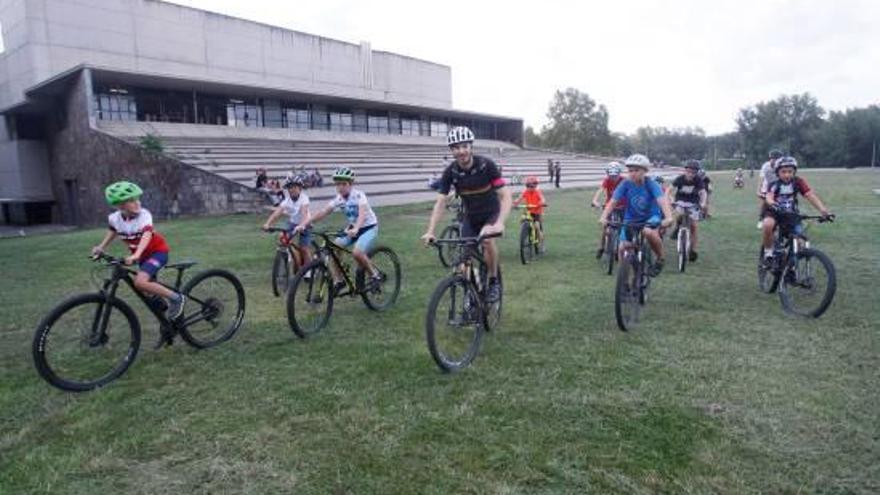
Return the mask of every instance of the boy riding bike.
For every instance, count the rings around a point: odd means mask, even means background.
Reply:
[[[656,277],[662,270],[665,261],[662,241],[659,231],[659,226],[668,227],[673,221],[671,208],[659,185],[646,176],[651,161],[645,156],[640,154],[634,154],[626,159],[625,164],[629,172],[629,178],[623,181],[615,190],[612,196],[612,200],[606,205],[599,221],[604,225],[608,222],[608,218],[612,211],[621,200],[626,200],[626,207],[620,237],[621,244],[619,253],[621,257],[630,244],[627,224],[647,224],[642,231],[656,257],[650,275]]]
[[[834,215],[830,213],[819,197],[803,178],[796,176],[798,165],[796,159],[792,157],[782,157],[777,161],[775,173],[778,179],[768,186],[766,193],[766,201],[768,212],[763,221],[763,243],[765,264],[769,264],[772,259],[773,251],[773,234],[776,226],[785,213],[799,213],[798,206],[798,195],[804,196],[825,218],[832,219]],[[803,234],[803,225],[799,221],[793,226],[793,232],[797,235]]]
[[[461,233],[462,238],[502,234],[504,230],[504,223],[511,209],[512,199],[498,168],[491,159],[473,153],[474,134],[468,127],[456,127],[448,132],[447,143],[455,159],[443,172],[436,201],[430,217],[426,233],[421,237],[427,246],[435,239],[435,227],[444,213],[446,197],[453,187],[462,199],[464,210]],[[489,276],[486,300],[490,303],[496,303],[501,297],[501,289],[498,280],[498,267],[499,257],[494,237],[483,240],[483,250]]]
[[[677,226],[672,235],[673,240],[677,238],[681,217],[688,210],[692,220],[690,226],[691,249],[688,255],[688,259],[691,263],[697,260],[697,225],[700,218],[700,211],[705,209],[708,193],[704,183],[698,175],[700,168],[699,162],[695,160],[688,160],[685,166],[685,174],[679,176],[672,182],[672,186],[667,192],[667,198],[674,207],[674,214]]]
[[[168,262],[169,248],[163,236],[154,230],[151,213],[146,209],[141,207],[140,198],[144,192],[139,186],[131,182],[121,181],[109,185],[105,190],[105,196],[108,203],[118,210],[108,216],[108,230],[102,241],[91,250],[92,257],[100,254],[114,238],[118,237],[127,244],[131,254],[125,258],[126,265],[139,263],[139,270],[134,281],[135,288],[142,292],[167,299],[166,317],[170,320],[178,319],[183,312],[187,296],[173,291],[154,281],[157,273]]]
[[[291,238],[295,236],[294,232],[299,232],[300,238],[298,248],[302,260],[311,260],[311,228],[307,228],[297,231],[299,225],[308,223],[311,217],[309,210],[310,201],[308,196],[303,190],[305,184],[302,176],[298,175],[287,180],[284,186],[288,193],[288,197],[275,208],[261,228],[268,230],[281,215],[288,215],[288,234]]]
[[[370,262],[369,253],[378,238],[378,220],[368,201],[367,196],[361,191],[352,187],[355,177],[354,171],[346,167],[340,167],[335,170],[332,178],[338,195],[328,203],[324,209],[304,221],[294,228],[294,234],[306,231],[312,223],[318,222],[336,210],[343,211],[349,223],[342,236],[336,238],[335,243],[342,247],[355,246],[352,252],[353,256],[358,264],[371,278],[370,283],[374,285],[381,283],[381,276]],[[345,285],[339,269],[334,263],[330,263],[330,267],[337,290]]]
[[[521,194],[512,204],[517,207],[520,203],[524,202],[529,212],[538,226],[538,234],[539,240],[543,246],[544,236],[542,217],[544,209],[547,205],[546,201],[542,193],[538,188],[539,180],[536,176],[528,176],[525,181],[526,188]]]
[[[621,164],[616,161],[611,161],[605,169],[606,176],[592,198],[591,203],[592,207],[600,209],[599,196],[604,193],[603,209],[611,201],[614,191],[624,179],[621,174],[622,170]],[[600,234],[599,239],[600,245],[596,253],[596,258],[601,259],[604,253],[604,235],[605,227],[603,224],[600,228]],[[626,206],[625,199],[621,199],[614,211],[619,214],[621,218]]]
[[[775,181],[775,164],[784,155],[779,149],[774,149],[769,152],[769,159],[761,167],[759,174],[756,194],[758,198],[759,206],[759,217],[758,228],[761,229],[763,225],[762,223],[767,213],[766,193],[770,184]]]

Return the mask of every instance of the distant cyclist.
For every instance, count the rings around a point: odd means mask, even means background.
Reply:
[[[685,167],[685,174],[679,176],[672,182],[672,186],[667,193],[667,197],[675,208],[676,228],[672,235],[673,240],[677,238],[681,217],[688,209],[692,221],[690,225],[691,243],[691,250],[688,254],[689,262],[697,261],[698,229],[697,224],[700,217],[700,211],[705,208],[706,201],[708,196],[704,181],[697,175],[700,168],[698,160],[687,160]]]
[[[606,176],[592,198],[591,203],[592,207],[597,208],[604,208],[611,201],[614,191],[624,180],[622,173],[622,165],[616,161],[611,161],[605,169]],[[600,226],[599,247],[596,253],[596,258],[599,259],[604,255],[604,237],[605,225]],[[625,199],[622,199],[614,210],[621,221],[626,207]],[[603,203],[599,203],[600,195],[604,195]]]
[[[543,216],[544,208],[548,206],[546,200],[539,188],[539,180],[537,176],[528,176],[525,181],[525,189],[521,194],[512,204],[517,207],[520,203],[525,203],[529,212],[536,223],[538,227],[538,234],[540,242],[543,244],[544,239],[543,222]]]
[[[443,172],[436,201],[425,233],[422,238],[426,245],[435,239],[435,228],[445,209],[446,197],[453,187],[462,200],[464,209],[461,233],[462,237],[473,237],[504,232],[504,224],[512,206],[512,196],[503,179],[497,166],[491,159],[473,153],[473,142],[475,138],[473,133],[468,127],[455,127],[447,134],[447,143],[455,159]],[[499,253],[494,238],[483,240],[483,250],[489,273],[489,281],[486,298],[489,303],[500,301],[501,289],[498,280]]]
[[[759,171],[758,184],[756,194],[758,198],[759,208],[759,221],[757,227],[761,230],[764,217],[765,219],[767,205],[765,201],[767,189],[771,183],[776,180],[775,169],[775,164],[783,155],[782,150],[774,149],[769,152],[769,159],[763,163]]]

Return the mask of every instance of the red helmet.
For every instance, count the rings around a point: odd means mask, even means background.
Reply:
[[[530,185],[532,184],[536,185],[539,183],[539,179],[535,176],[529,176],[525,179],[525,183],[526,185]]]

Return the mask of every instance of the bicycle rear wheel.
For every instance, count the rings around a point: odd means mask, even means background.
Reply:
[[[373,249],[369,255],[371,262],[379,272],[381,281],[377,284],[372,282],[362,269],[357,271],[358,286],[363,288],[361,296],[365,305],[370,309],[376,311],[383,311],[394,305],[400,292],[402,275],[399,258],[394,251],[387,247],[380,246]]]
[[[458,260],[460,248],[457,244],[442,244],[438,249],[438,255],[443,266],[449,268]],[[460,229],[458,225],[449,225],[440,233],[440,239],[451,240],[455,240],[460,238]]]
[[[533,258],[533,251],[530,236],[531,231],[529,223],[524,221],[525,222],[521,222],[521,226],[519,239],[520,249],[520,258],[523,265],[528,264]]]
[[[139,322],[133,310],[124,302],[115,298],[108,301],[102,293],[76,295],[64,301],[49,312],[38,325],[32,344],[32,354],[37,371],[48,383],[62,390],[74,392],[88,391],[102,386],[121,376],[133,362],[138,352],[141,338]],[[106,319],[106,325],[102,325],[102,318],[107,303],[110,307]]]
[[[689,226],[685,223],[680,228],[678,234],[677,243],[678,265],[679,272],[685,272],[688,261],[688,254],[690,243],[689,235],[690,236]]]
[[[334,297],[332,276],[326,264],[321,260],[315,260],[305,266],[294,278],[287,296],[286,311],[287,309],[288,322],[292,331],[301,338],[305,338],[316,333],[325,327],[332,312]]]
[[[184,285],[181,291],[187,298],[187,306],[178,328],[181,337],[191,346],[202,349],[215,346],[230,339],[239,329],[242,323],[245,311],[245,293],[242,285],[235,275],[225,270],[213,269],[198,273]]]
[[[476,289],[463,276],[455,275],[441,281],[430,299],[426,316],[426,338],[429,351],[436,364],[445,372],[455,372],[467,367],[473,360],[479,351],[485,323]]]
[[[274,296],[278,297],[286,292],[288,287],[290,270],[289,267],[288,252],[278,250],[273,262],[272,273],[272,289]]]
[[[643,302],[642,290],[643,290],[639,264],[634,255],[627,253],[619,264],[615,296],[615,314],[619,329],[623,331],[634,330],[639,324]]]
[[[793,264],[786,267],[783,273],[779,293],[780,299],[784,309],[789,313],[805,317],[818,318],[829,308],[836,291],[836,271],[829,257],[818,250],[808,248],[799,251]]]

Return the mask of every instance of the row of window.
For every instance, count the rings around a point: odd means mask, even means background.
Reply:
[[[432,120],[425,122],[415,116],[403,116],[397,119],[392,119],[386,115],[367,114],[365,121],[356,122],[353,113],[332,109],[325,111],[310,109],[304,105],[291,107],[282,105],[280,101],[267,101],[262,104],[234,99],[224,100],[216,98],[188,101],[179,95],[166,96],[146,94],[139,97],[124,90],[112,90],[95,95],[94,103],[97,116],[100,120],[120,121],[155,121],[189,123],[202,123],[242,127],[262,127],[325,130],[341,132],[361,132],[377,134],[388,134],[445,136],[450,126],[446,120]],[[476,136],[491,138],[493,134],[493,126],[487,122],[479,122],[473,125]],[[468,123],[456,123],[453,125],[472,125]]]

